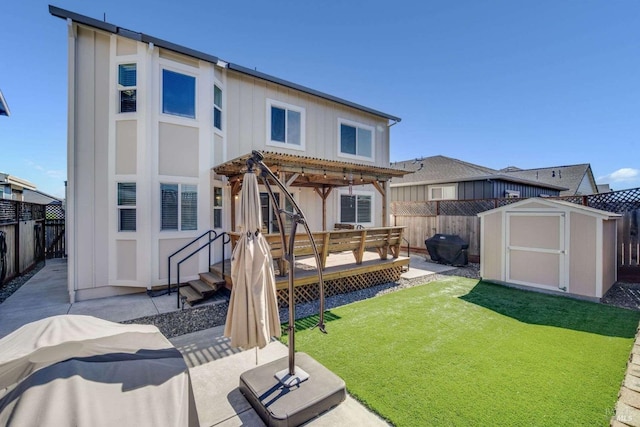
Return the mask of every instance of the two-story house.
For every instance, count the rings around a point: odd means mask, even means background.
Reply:
[[[142,291],[168,282],[167,256],[208,230],[233,231],[237,200],[244,161],[253,150],[265,151],[265,160],[291,189],[306,213],[312,230],[324,230],[343,222],[377,227],[387,223],[389,179],[403,176],[405,172],[389,168],[390,125],[401,120],[397,117],[231,63],[220,58],[102,21],[50,6],[50,14],[66,20],[68,35],[68,170],[67,229],[69,293],[72,301]],[[208,257],[205,250],[184,263],[182,277],[187,280],[208,269]],[[267,231],[272,231],[270,202],[265,192],[263,211]],[[221,260],[221,251],[214,246],[214,260]]]

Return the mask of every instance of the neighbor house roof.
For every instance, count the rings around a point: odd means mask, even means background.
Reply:
[[[473,181],[490,179],[506,181],[537,186],[557,190],[566,190],[566,188],[559,185],[531,181],[527,179],[503,173],[497,170],[441,155],[396,162],[392,163],[395,168],[408,170],[410,173],[401,178],[394,178],[391,186],[396,187]]]
[[[9,116],[10,116],[10,111],[6,101],[3,95],[2,91],[0,91],[0,115]]]
[[[53,203],[59,204],[63,201],[61,199],[47,194],[37,190],[33,190],[25,189],[23,192],[23,201],[25,202],[45,205]]]
[[[192,49],[141,33],[125,29],[109,23],[92,18],[50,5],[49,10],[52,15],[58,17],[65,19],[69,19],[78,23],[96,28],[134,40],[146,43],[152,43],[156,46],[206,61],[231,70],[263,80],[287,87],[331,101],[381,117],[398,122],[402,120],[398,117],[339,98],[334,96],[263,73],[235,64],[222,60],[215,56]]]
[[[561,196],[580,195],[579,189],[581,184],[586,175],[590,183],[594,193],[598,192],[597,185],[593,176],[590,165],[591,164],[582,164],[558,166],[523,170],[514,167],[510,167],[499,171],[506,175],[539,183],[560,186],[568,188],[560,193]]]

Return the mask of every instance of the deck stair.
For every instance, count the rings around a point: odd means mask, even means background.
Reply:
[[[225,280],[220,274],[209,272],[199,274],[199,279],[190,281],[185,284],[181,284],[180,289],[180,293],[182,298],[191,305],[195,304],[210,298],[225,286]]]

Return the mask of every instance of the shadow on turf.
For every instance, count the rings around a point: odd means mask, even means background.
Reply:
[[[295,328],[296,332],[309,329],[312,329],[318,326],[319,319],[319,315],[313,315],[305,318],[296,320],[295,324]],[[341,319],[341,317],[335,314],[330,311],[325,311],[324,315],[324,319],[325,323]],[[283,323],[281,326],[281,331],[283,336],[287,334],[288,323]]]
[[[635,311],[627,310],[601,304],[573,299],[561,296],[554,296],[531,291],[522,290],[480,281],[468,294],[458,297],[463,300],[526,323],[564,328],[607,336],[627,338],[634,338],[640,319],[640,313]]]

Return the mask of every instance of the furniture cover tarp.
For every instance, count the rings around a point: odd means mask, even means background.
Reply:
[[[179,426],[199,425],[188,368],[181,355],[154,325],[123,325],[88,316],[63,315],[48,318],[25,325],[0,340],[0,425],[31,426]]]

